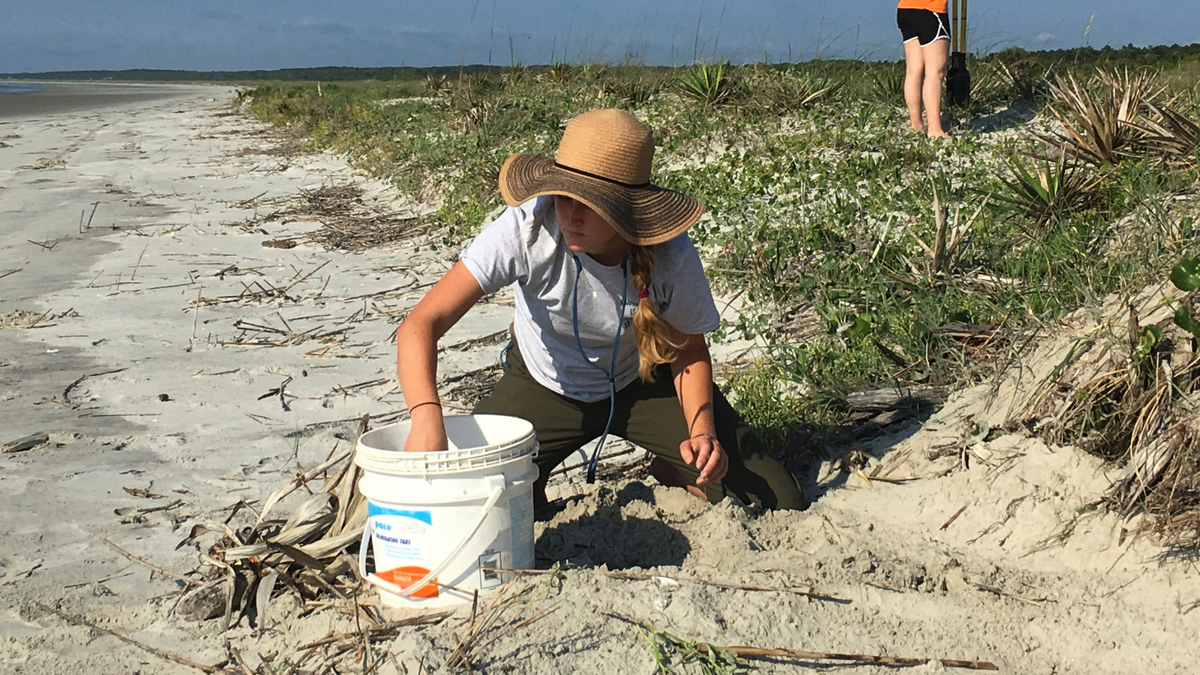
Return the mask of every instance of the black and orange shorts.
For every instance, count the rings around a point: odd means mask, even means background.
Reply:
[[[905,43],[918,39],[921,46],[927,46],[939,39],[950,39],[948,14],[919,9],[899,8],[897,12],[897,24],[902,34]]]

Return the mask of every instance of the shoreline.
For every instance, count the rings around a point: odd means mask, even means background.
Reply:
[[[101,110],[121,106],[150,104],[156,101],[190,97],[205,89],[212,91],[230,88],[222,85],[130,83],[71,81],[10,80],[1,82],[18,82],[39,85],[39,90],[23,92],[0,92],[0,123],[12,123],[72,113]]]

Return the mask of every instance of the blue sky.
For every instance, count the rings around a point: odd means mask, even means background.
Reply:
[[[551,59],[621,61],[628,56],[653,64],[687,64],[695,58],[726,58],[736,62],[802,60],[816,56],[897,59],[902,56],[894,20],[896,0],[609,0],[603,3],[568,0],[289,0],[207,0],[0,0],[0,72],[33,72],[59,70],[154,68],[201,70],[234,70],[329,66],[457,65],[461,63],[548,63]],[[1080,46],[1182,44],[1200,41],[1200,1],[1162,0],[1150,4],[1131,0],[976,0],[970,4],[970,50],[988,52],[1007,46],[1054,49]]]

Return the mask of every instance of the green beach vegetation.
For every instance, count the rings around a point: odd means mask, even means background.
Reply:
[[[989,381],[1065,315],[1111,294],[1130,294],[1167,278],[1176,263],[1196,256],[1196,193],[1200,152],[1200,46],[1183,47],[1034,53],[1011,50],[971,61],[973,93],[969,110],[954,110],[956,140],[942,143],[907,131],[902,92],[903,64],[831,61],[784,64],[705,63],[682,68],[560,63],[357,81],[263,83],[243,94],[251,114],[302,137],[308,148],[344,153],[367,174],[386,180],[428,210],[421,223],[445,248],[461,245],[502,205],[495,183],[502,160],[515,151],[552,154],[567,119],[597,106],[629,109],[652,129],[658,142],[655,181],[702,198],[708,213],[691,234],[707,260],[713,285],[738,309],[713,339],[752,339],[760,348],[724,364],[725,383],[740,409],[778,449],[797,428],[836,428],[850,420],[849,393],[883,387],[960,387]],[[1108,422],[1090,418],[1094,430]]]

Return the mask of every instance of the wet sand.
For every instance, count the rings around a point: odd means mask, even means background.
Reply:
[[[34,116],[45,116],[85,111],[185,97],[194,94],[201,85],[89,83],[49,83],[10,81],[1,83],[0,96],[0,120],[12,120]],[[4,91],[8,89],[22,89],[37,88],[31,91]]]

